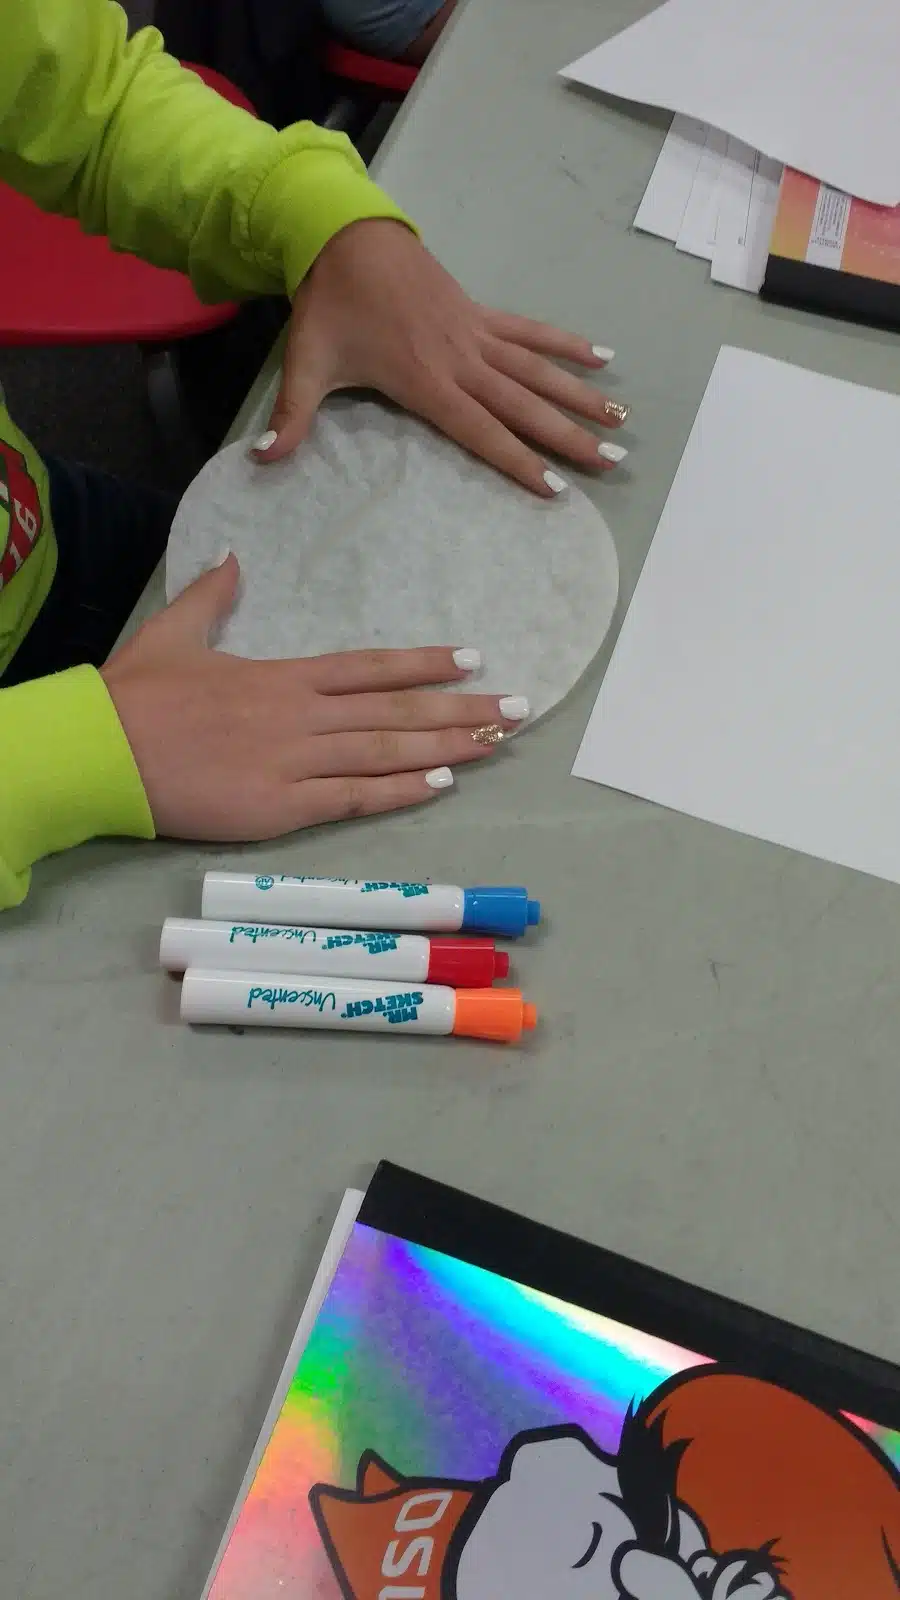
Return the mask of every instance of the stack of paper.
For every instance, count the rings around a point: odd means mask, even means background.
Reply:
[[[900,53],[900,6],[875,0],[751,0],[667,0],[646,17],[562,71],[565,78],[622,98],[668,108],[728,132],[773,160],[810,175],[840,191],[880,205],[900,205],[900,96],[896,91],[896,68]]]
[[[782,173],[781,166],[731,135],[679,113],[674,118],[634,223],[635,227],[671,241],[678,249],[710,261],[712,280],[758,294],[763,282]]]

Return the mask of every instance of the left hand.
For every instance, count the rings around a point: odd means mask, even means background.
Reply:
[[[612,355],[576,336],[527,319],[487,309],[473,302],[404,224],[378,219],[353,223],[329,241],[295,295],[280,389],[268,428],[277,436],[256,452],[260,461],[276,461],[291,452],[305,437],[324,398],[334,390],[359,387],[378,390],[526,487],[550,499],[566,485],[527,440],[588,470],[609,470],[625,453],[573,419],[568,412],[608,428],[621,426],[628,409],[609,401],[595,387],[557,365],[560,359],[599,371]]]

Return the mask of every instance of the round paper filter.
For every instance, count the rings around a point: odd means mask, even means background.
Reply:
[[[242,581],[238,604],[217,640],[219,648],[256,659],[301,656],[365,647],[393,648],[435,644],[476,647],[485,659],[478,692],[526,695],[536,716],[546,713],[572,688],[601,646],[613,618],[618,592],[618,563],[608,527],[588,498],[576,488],[550,502],[542,501],[466,455],[424,424],[378,403],[337,396],[320,413],[310,438],[292,457],[269,467],[253,462],[246,441],[230,446],[209,462],[189,488],[174,519],[167,559],[167,595],[171,599],[230,547],[241,561]]]

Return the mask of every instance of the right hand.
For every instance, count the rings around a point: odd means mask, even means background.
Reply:
[[[351,652],[306,659],[254,662],[210,649],[209,634],[233,607],[239,575],[238,560],[229,555],[222,565],[204,574],[112,656],[101,672],[136,760],[158,834],[205,841],[251,841],[271,838],[314,824],[400,809],[433,799],[453,780],[441,770],[490,756],[499,730],[510,731],[521,722],[502,715],[498,697],[448,694],[423,687],[463,681],[468,675],[455,664],[451,648]]]

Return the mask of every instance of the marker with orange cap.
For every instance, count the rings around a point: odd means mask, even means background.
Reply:
[[[537,1011],[516,989],[455,989],[442,986],[405,984],[245,971],[216,971],[194,967],[185,972],[180,1012],[184,1022],[324,1030],[342,1030],[455,1036],[514,1043],[537,1025]]]

